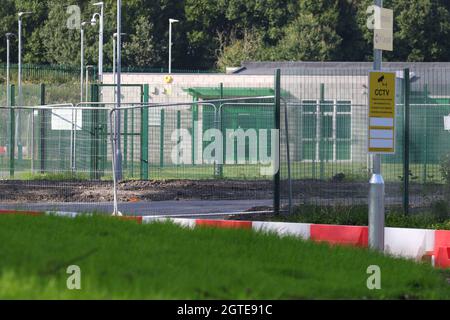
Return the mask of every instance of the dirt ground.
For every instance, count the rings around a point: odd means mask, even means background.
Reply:
[[[121,202],[184,200],[260,200],[273,198],[273,182],[257,180],[253,181],[229,180],[193,180],[169,181],[160,180],[156,181],[125,181],[118,184],[118,197]],[[37,202],[53,203],[60,202],[109,202],[113,200],[113,186],[111,182],[66,182],[44,181],[22,181],[2,180],[0,184],[0,202],[10,203]],[[293,194],[295,203],[315,203],[320,204],[339,203],[354,204],[367,202],[368,184],[359,182],[331,182],[311,180],[293,181]],[[444,187],[440,185],[433,185],[411,184],[410,199],[412,206],[422,206],[442,197],[444,193]],[[403,198],[402,193],[402,184],[386,184],[386,204],[401,204]],[[287,199],[287,184],[282,181],[282,198]]]

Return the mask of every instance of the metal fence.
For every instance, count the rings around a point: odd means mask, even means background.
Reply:
[[[122,109],[115,110],[115,86],[94,84],[89,87],[88,103],[75,105],[79,99],[79,84],[24,85],[24,106],[16,107],[17,93],[11,86],[12,107],[2,107],[0,127],[0,167],[1,207],[45,208],[50,210],[111,211],[116,189],[120,210],[126,213],[165,213],[182,212],[184,208],[212,211],[216,208],[229,208],[229,212],[241,208],[277,206],[287,210],[288,205],[310,204],[323,206],[367,204],[368,184],[372,163],[367,151],[367,119],[368,69],[313,69],[287,69],[277,73],[274,86],[249,80],[244,86],[184,87],[166,86],[163,93],[150,84],[125,84],[122,89]],[[446,158],[450,153],[450,133],[444,129],[444,117],[450,113],[450,70],[416,68],[409,70],[392,70],[397,72],[396,123],[396,154],[383,156],[382,172],[386,182],[386,200],[387,206],[428,207],[447,196]],[[123,169],[123,180],[113,187],[112,157],[114,132],[112,116],[121,118],[120,141]],[[274,163],[269,161],[274,154],[279,161],[279,171],[273,171]],[[405,72],[410,72],[410,82],[406,83]],[[273,144],[277,139],[276,133],[280,134],[279,144]],[[241,200],[244,207],[234,205]],[[0,94],[0,102],[7,100]]]
[[[295,204],[340,205],[367,204],[368,184],[372,166],[371,157],[367,152],[368,130],[368,69],[335,69],[317,68],[319,69],[285,70],[281,78],[281,88],[283,96],[287,103],[287,108],[281,112],[288,112],[288,134],[284,135],[283,139],[289,138],[293,197]],[[427,207],[440,200],[448,198],[444,184],[448,183],[442,173],[445,168],[443,161],[450,152],[450,133],[444,129],[444,117],[450,113],[449,70],[417,68],[409,70],[385,70],[397,72],[396,121],[396,154],[382,156],[382,173],[386,183],[386,202],[388,206],[404,206],[406,210],[411,207]],[[287,204],[289,186],[287,182],[288,173],[286,159],[282,159],[282,197]],[[410,73],[410,83],[405,83],[405,71]],[[409,97],[409,104],[405,105],[405,97]]]
[[[274,108],[273,97],[247,97],[163,104],[147,102],[148,85],[140,87],[129,85],[130,93],[138,97],[142,94],[142,102],[123,103],[120,109],[115,110],[115,103],[93,101],[88,103],[38,106],[3,107],[3,114],[8,115],[11,126],[2,133],[5,138],[5,153],[1,158],[2,190],[0,202],[2,208],[62,211],[112,212],[115,196],[119,204],[119,209],[125,213],[154,214],[183,212],[186,206],[197,207],[200,212],[204,204],[195,203],[196,200],[210,200],[209,212],[215,206],[230,206],[230,211],[246,209],[259,204],[271,205],[273,194],[272,184],[273,174],[264,169],[271,164],[260,160],[262,156],[270,155],[275,150],[270,139],[270,130],[274,128]],[[123,180],[113,184],[113,153],[115,138],[114,117],[121,117],[121,153],[123,157]],[[32,117],[33,128],[25,131],[31,136],[26,139],[17,134],[18,112],[24,117]],[[103,86],[93,85],[91,89],[92,100],[98,100]],[[166,200],[155,207],[148,202]],[[19,144],[19,137],[26,142]],[[42,92],[42,100],[46,95]]]

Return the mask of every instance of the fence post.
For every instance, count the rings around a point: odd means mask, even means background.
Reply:
[[[179,109],[177,112],[177,129],[178,137],[180,137],[181,127],[181,112]],[[180,138],[177,139],[179,139],[177,142],[177,166],[180,165]]]
[[[98,110],[92,110],[91,113],[91,148],[90,152],[91,156],[90,167],[90,175],[92,180],[98,179],[98,155],[99,157],[98,150],[98,139],[99,141],[98,133],[99,127],[98,114]],[[98,84],[91,84],[91,102],[98,102]]]
[[[194,104],[199,100],[197,99],[199,98],[195,97],[192,112],[192,129],[193,127],[192,134],[192,165],[195,166],[196,164],[196,156],[197,148],[200,146],[197,146],[197,141],[196,141],[198,138],[196,134],[195,129],[198,128],[198,115],[199,113],[198,108],[199,108],[198,104]]]
[[[140,137],[141,147],[140,173],[142,180],[149,180],[149,163],[148,158],[149,154],[148,149],[149,145],[148,141],[149,131],[148,133],[149,127],[149,107],[145,107],[141,109],[141,133]],[[143,93],[142,102],[146,105],[149,101],[149,85],[145,84],[143,87]]]
[[[165,132],[164,128],[165,124],[165,110],[163,109],[161,109],[160,114],[160,157],[160,167],[163,168],[164,166],[164,143],[165,141],[164,136]]]
[[[222,126],[222,108],[219,109],[221,110],[215,109],[215,121],[218,123],[215,123],[215,129],[219,129],[223,136],[224,134]],[[222,151],[223,155],[220,163],[216,164],[218,167],[217,173],[215,172],[220,178],[223,178],[223,174],[224,164],[225,163],[224,158],[225,151],[224,147],[225,145],[223,141]],[[223,83],[220,83],[220,99],[223,100],[224,98],[224,88]]]
[[[410,137],[410,78],[409,69],[404,69],[404,77],[405,81],[404,86],[404,175],[404,189],[403,206],[405,214],[409,214],[409,189],[410,167],[409,149]]]
[[[7,90],[10,90],[10,120],[9,153],[9,160],[10,178],[14,178],[15,166],[15,142],[16,144],[15,137],[15,112],[14,108],[15,104],[15,86],[10,84],[10,88],[7,88]]]
[[[275,73],[275,116],[274,114],[275,120],[275,129],[280,132],[278,144],[278,149],[274,153],[275,156],[278,157],[279,168],[278,169],[274,176],[274,201],[273,205],[275,214],[280,214],[280,182],[281,178],[280,174],[281,166],[281,116],[281,92],[280,88],[281,84],[281,72],[278,68]]]
[[[123,128],[124,126],[123,135],[123,170],[126,172],[128,168],[128,110],[123,110]]]
[[[39,148],[40,152],[40,170],[42,174],[45,172],[46,146],[46,142],[45,138],[46,130],[46,110],[40,110],[39,114],[40,118],[40,144]],[[40,103],[42,106],[46,104],[45,98],[46,92],[45,84],[41,84],[40,87]]]
[[[134,169],[135,163],[134,158],[135,160],[134,154],[135,148],[134,144],[135,140],[135,109],[133,109],[129,112],[131,112],[131,135],[132,133],[131,140],[130,150],[131,156],[130,155],[131,163],[131,177],[134,177]]]
[[[425,108],[425,112],[423,113],[424,117],[424,132],[423,161],[423,166],[422,179],[424,184],[425,184],[427,180],[428,154],[428,116]],[[428,86],[426,83],[424,86],[424,101],[425,105],[428,104],[428,96],[429,94],[428,90]]]
[[[320,95],[319,112],[318,117],[319,117],[317,125],[318,125],[319,143],[319,152],[318,150],[320,165],[320,180],[324,180],[325,170],[324,165],[324,161],[325,153],[323,139],[323,114],[322,107],[324,103],[325,99],[325,87],[324,83],[320,83]]]

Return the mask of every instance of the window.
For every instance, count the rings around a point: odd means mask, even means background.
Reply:
[[[318,161],[323,160],[328,161],[347,160],[351,160],[351,101],[328,100],[324,101],[312,100],[304,100],[302,106],[302,118],[301,122],[302,128],[302,156],[303,160]]]

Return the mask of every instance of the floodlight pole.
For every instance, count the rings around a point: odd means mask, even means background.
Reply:
[[[84,82],[84,27],[87,23],[82,21],[80,30],[81,46],[81,50],[80,69],[80,102],[84,102],[84,96],[83,92]]]
[[[122,165],[121,142],[121,116],[120,112],[121,104],[121,34],[121,6],[122,2],[121,0],[117,0],[117,39],[116,44],[117,48],[116,67],[116,81],[117,85],[116,100],[116,104],[118,111],[115,112],[115,152],[115,175],[116,181],[120,181],[122,178]]]
[[[86,73],[85,86],[85,101],[87,102],[89,99],[89,94],[88,96],[89,90],[89,69],[94,69],[94,66],[90,65],[87,65],[85,69],[86,69]]]
[[[23,107],[22,77],[22,20],[23,16],[31,14],[31,12],[19,12],[18,15],[18,105]],[[18,158],[21,161],[23,156],[22,133],[21,124],[22,124],[21,115],[21,110],[19,110],[18,113],[17,134]]]
[[[103,83],[103,48],[104,40],[103,42],[104,26],[104,2],[93,3],[94,6],[100,6],[100,13],[95,13],[92,18],[91,21],[91,25],[95,26],[96,22],[96,17],[100,18],[99,19],[99,48],[98,69],[98,77],[99,83]]]
[[[384,238],[385,216],[385,184],[381,172],[381,154],[373,154],[373,172],[370,180],[369,197],[369,244],[370,248],[380,251],[384,251]],[[382,70],[382,50],[374,49],[374,71]],[[381,8],[383,5],[383,0],[374,0],[375,5]]]
[[[10,88],[10,39],[13,35],[12,33],[8,33],[6,34],[7,44],[7,77],[6,81],[7,85],[7,106],[10,106],[11,102],[10,91],[9,86]]]
[[[168,71],[170,75],[172,72],[172,44],[173,46],[172,39],[172,24],[175,23],[179,22],[179,20],[173,19],[169,19],[169,64]]]
[[[113,77],[114,91],[114,95],[113,102],[116,102],[116,64],[116,50],[117,48],[116,43],[117,33],[114,33],[113,36]],[[122,33],[122,36],[127,35],[124,33]]]

